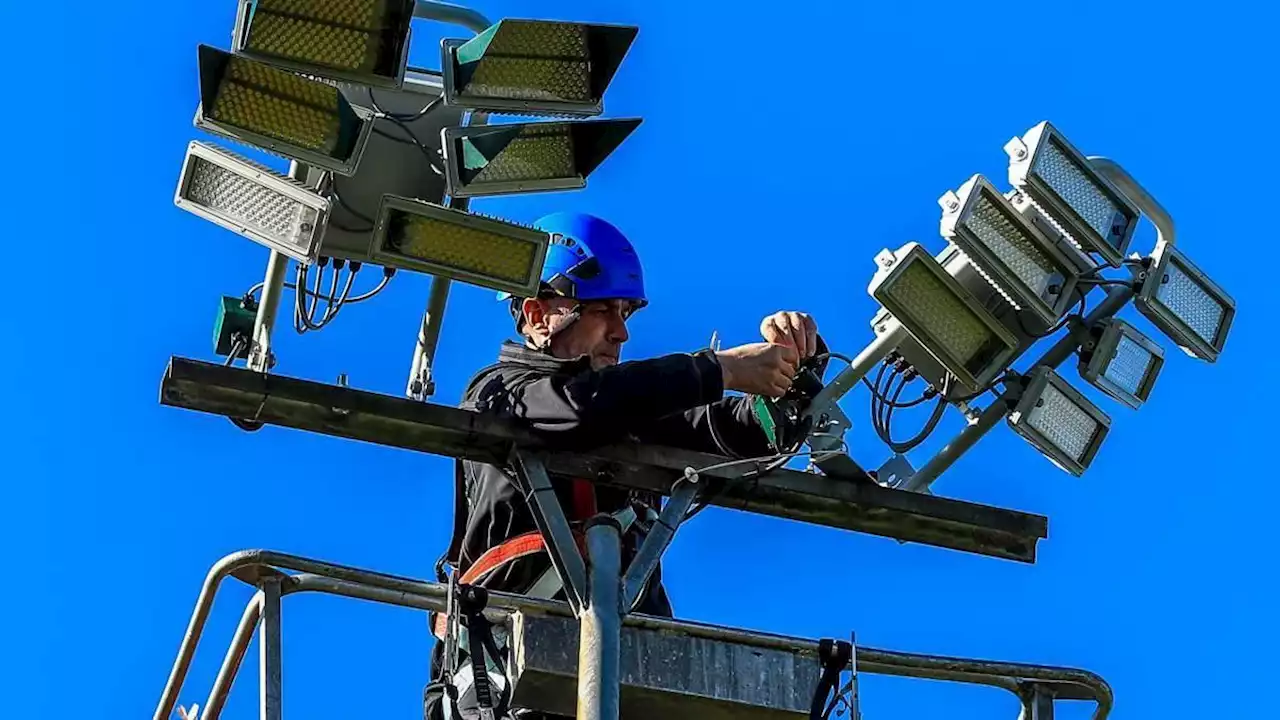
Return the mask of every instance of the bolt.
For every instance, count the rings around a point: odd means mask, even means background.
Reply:
[[[953,199],[947,201],[947,209],[954,211],[959,208],[959,202]]]
[[[1015,157],[1018,159],[1024,159],[1027,155],[1027,150],[1024,148],[1018,148],[1015,152]]]

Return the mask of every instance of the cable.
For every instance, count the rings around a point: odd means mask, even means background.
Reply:
[[[1083,318],[1085,312],[1086,300],[1087,297],[1085,293],[1079,291],[1079,285],[1072,292],[1079,292],[1080,299],[1076,306],[1077,310],[1075,314],[1068,313],[1057,323],[1042,333],[1038,334],[1029,330],[1024,323],[1020,312],[1015,312],[1015,318],[1024,334],[1036,341],[1045,338],[1055,334],[1063,328],[1074,317]]]
[[[441,104],[444,98],[443,93],[430,101],[419,111],[415,113],[394,113],[384,110],[378,103],[374,94],[374,88],[366,87],[372,107],[376,111],[389,119],[411,122],[424,117]]]
[[[694,470],[699,475],[708,472],[744,464],[767,464],[727,481],[723,487],[711,492],[685,515],[684,521],[690,520],[700,513],[714,500],[731,487],[749,480],[758,482],[759,478],[784,466],[790,459],[807,456],[816,458],[820,456],[838,456],[846,450],[842,446],[841,450],[822,451],[806,450],[772,455],[738,459],[710,465]]]
[[[350,298],[345,302],[348,304],[362,302],[371,299],[381,292],[388,284],[391,278],[395,276],[397,268],[387,267],[384,270],[384,277],[374,289],[368,292],[358,296]],[[260,282],[252,287],[244,296],[251,297],[263,289],[264,283]],[[293,283],[285,282],[282,287],[296,291],[298,287]],[[304,293],[311,297],[312,292],[304,288]]]
[[[343,230],[349,232],[359,234],[371,232],[375,229],[376,223],[374,219],[368,215],[355,209],[352,205],[348,204],[341,194],[339,193],[335,182],[331,192],[333,199],[344,209],[354,217],[367,223],[368,227],[361,229],[354,229],[348,226],[331,223]]]

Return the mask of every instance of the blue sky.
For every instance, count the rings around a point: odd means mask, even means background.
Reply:
[[[1173,349],[1150,402],[1138,413],[1107,402],[1114,430],[1088,475],[1075,480],[1001,426],[936,485],[941,494],[1049,515],[1051,532],[1033,566],[713,509],[681,532],[665,566],[680,617],[810,637],[857,632],[861,643],[895,649],[1085,667],[1106,676],[1117,692],[1116,719],[1256,714],[1256,691],[1274,677],[1272,509],[1280,499],[1269,453],[1271,410],[1262,383],[1277,370],[1269,304],[1275,99],[1274,5],[1223,0],[1208,6],[1155,3],[812,3],[787,14],[779,4],[488,0],[474,6],[490,17],[535,17],[639,24],[641,32],[606,101],[609,116],[644,116],[644,124],[580,192],[483,201],[476,209],[526,222],[560,207],[600,213],[628,232],[644,257],[653,305],[633,320],[630,358],[700,348],[716,329],[727,344],[753,341],[762,316],[781,308],[811,311],[834,347],[853,354],[869,340],[874,306],[865,293],[876,251],[915,239],[939,250],[937,197],[979,171],[1005,187],[1004,141],[1049,118],[1083,151],[1117,158],[1174,214],[1181,248],[1234,296],[1240,311],[1224,357],[1212,366]],[[14,258],[0,326],[8,411],[0,417],[8,459],[0,488],[0,538],[12,553],[3,581],[5,716],[61,719],[87,706],[94,717],[147,717],[154,709],[204,574],[221,555],[259,546],[424,578],[449,535],[451,488],[448,460],[272,428],[245,435],[223,419],[160,407],[157,386],[170,355],[208,358],[216,302],[261,280],[266,250],[176,209],[171,201],[197,101],[196,43],[228,46],[235,2],[133,3],[3,4],[0,19],[15,31],[0,52],[12,80],[0,119],[10,140],[1,191]],[[417,717],[429,643],[423,615],[339,600],[298,596],[285,606],[285,703],[290,718]],[[279,372],[396,394],[402,390],[429,279],[402,273],[377,302],[353,307],[321,334],[277,333]],[[439,351],[439,402],[454,404],[469,373],[490,361],[508,330],[507,315],[486,290],[455,286]],[[862,686],[865,717],[1015,717],[1015,703],[999,691],[870,678]],[[181,701],[202,703],[248,592],[229,585],[217,606]],[[868,426],[865,390],[848,397],[854,456],[871,466],[888,456]],[[257,653],[246,662],[225,718],[254,716]],[[434,65],[439,35],[457,30],[420,23],[413,60]],[[918,466],[959,427],[955,413],[913,458]],[[1147,227],[1135,247],[1150,248],[1154,236]],[[1085,717],[1082,703],[1061,717]]]

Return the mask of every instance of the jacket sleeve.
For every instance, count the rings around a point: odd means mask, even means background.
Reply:
[[[736,458],[768,456],[773,453],[764,431],[752,410],[750,397],[740,396],[725,399],[686,411],[663,417],[637,428],[633,437],[642,442]]]
[[[724,393],[722,369],[712,352],[703,351],[692,354],[674,354],[646,360],[630,361],[600,370],[593,370],[585,364],[579,371],[551,374],[532,372],[503,377],[495,376],[475,389],[477,405],[520,421],[552,440],[577,445],[620,441],[659,420],[722,400]]]

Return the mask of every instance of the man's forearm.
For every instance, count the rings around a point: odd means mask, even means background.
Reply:
[[[723,371],[712,352],[674,354],[652,359],[628,362],[600,370],[586,370],[570,376],[540,376],[526,382],[517,381],[507,389],[510,414],[540,431],[589,436],[593,439],[620,438],[661,418],[719,401],[724,393]]]

